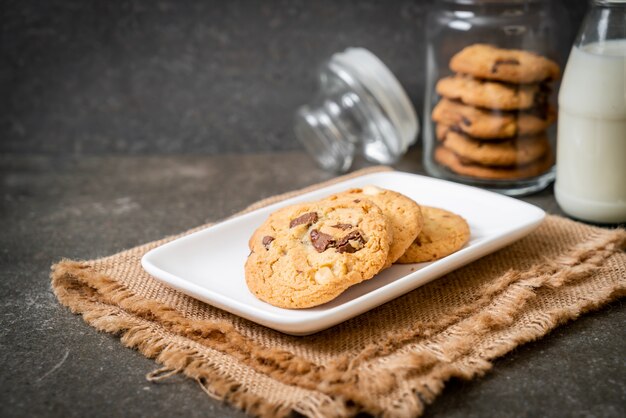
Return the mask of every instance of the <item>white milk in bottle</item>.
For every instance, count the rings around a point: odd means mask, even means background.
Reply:
[[[558,202],[564,211],[577,218],[602,223],[626,222],[626,39],[587,44],[581,47],[575,46],[572,51],[565,70],[559,96],[557,159],[557,173],[555,193]]]

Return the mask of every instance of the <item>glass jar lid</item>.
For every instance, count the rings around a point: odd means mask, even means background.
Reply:
[[[408,147],[415,142],[419,127],[417,117],[413,107],[403,88],[393,74],[374,54],[363,48],[350,48],[342,52],[334,54],[322,68],[319,75],[320,87],[318,94],[311,102],[299,108],[295,116],[294,126],[296,137],[323,169],[339,172],[347,171],[352,163],[355,152],[360,151],[368,160],[380,164],[391,164],[407,151]]]
[[[331,58],[330,65],[338,63],[349,71],[378,101],[398,132],[398,136],[401,141],[400,148],[402,153],[406,152],[407,148],[415,142],[419,128],[417,116],[409,98],[397,79],[384,63],[368,50],[363,48],[349,48],[343,52],[334,54]]]

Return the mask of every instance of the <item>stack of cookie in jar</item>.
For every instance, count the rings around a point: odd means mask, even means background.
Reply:
[[[549,170],[554,161],[554,155],[549,143],[546,131],[556,118],[556,111],[549,103],[548,99],[551,89],[549,83],[559,78],[560,72],[559,67],[554,61],[527,51],[498,48],[483,44],[476,44],[465,48],[452,57],[449,65],[455,75],[443,78],[436,84],[436,91],[442,97],[432,112],[432,118],[436,125],[437,145],[434,156],[436,161],[456,174],[483,179],[515,180],[537,176]]]

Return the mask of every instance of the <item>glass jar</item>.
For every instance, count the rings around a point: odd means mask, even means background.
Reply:
[[[392,72],[371,52],[363,48],[348,48],[346,51],[334,54],[321,68],[319,74],[319,90],[311,102],[299,108],[295,116],[294,129],[297,138],[321,168],[335,172],[344,172],[348,170],[356,154],[361,153],[370,161],[381,164],[392,164],[415,142],[419,126],[415,111],[406,93]]]
[[[568,24],[563,17],[567,13],[556,3],[539,0],[439,0],[427,20],[426,79],[423,121],[423,158],[426,171],[433,176],[482,187],[510,195],[521,195],[538,191],[552,182],[555,176],[554,164],[556,107],[555,92],[558,88],[559,68],[564,61],[564,44],[568,43]]]
[[[558,143],[557,156],[557,175],[555,187],[555,196],[562,209],[569,214],[580,219],[602,223],[626,222],[626,2],[593,0],[570,55],[564,74],[559,97]]]

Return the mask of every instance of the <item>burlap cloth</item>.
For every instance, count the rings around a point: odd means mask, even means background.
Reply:
[[[294,411],[313,417],[343,417],[362,412],[391,417],[417,416],[441,392],[445,381],[453,377],[469,379],[482,374],[491,367],[490,361],[521,344],[541,337],[560,324],[626,294],[626,231],[597,228],[550,215],[535,232],[514,244],[371,311],[320,333],[305,337],[288,336],[219,310],[160,284],[142,269],[139,261],[145,252],[177,237],[170,237],[133,248],[105,258],[81,262],[65,260],[53,266],[52,285],[58,300],[98,329],[119,335],[123,344],[135,348],[164,367],[148,375],[149,380],[159,380],[175,373],[182,373],[196,380],[210,396],[224,400],[256,416],[282,416]],[[247,208],[244,212],[320,187],[382,168],[362,171],[302,190],[266,199]]]

